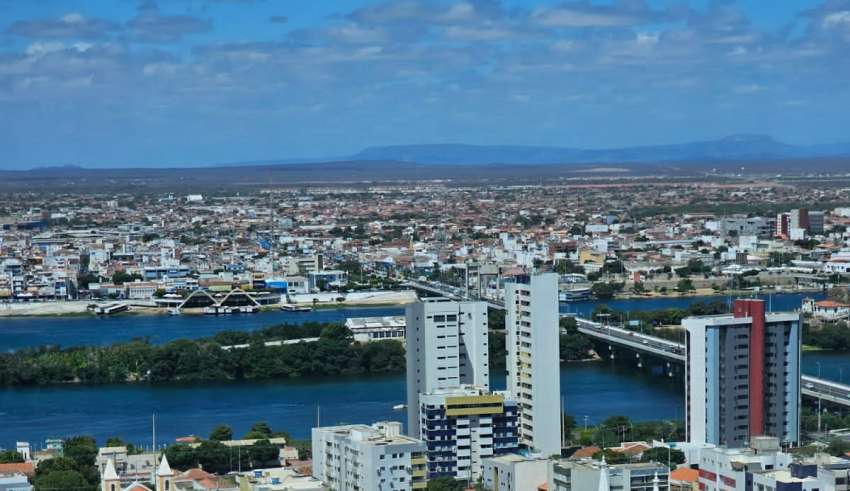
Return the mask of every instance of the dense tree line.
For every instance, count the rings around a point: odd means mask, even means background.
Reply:
[[[64,349],[49,347],[22,350],[0,355],[0,386],[64,383],[114,383],[132,381],[164,382],[168,381],[235,380],[398,372],[404,369],[404,350],[401,343],[389,340],[362,344],[353,342],[351,332],[342,325],[310,323],[298,326],[292,325],[276,326],[253,332],[221,332],[212,337],[195,340],[178,340],[162,345],[155,345],[143,339],[104,347],[79,347]],[[265,346],[264,341],[299,338],[318,337],[318,341],[275,346]],[[221,346],[248,344],[245,348],[224,350]]]
[[[803,340],[804,344],[817,347],[828,350],[844,352],[850,351],[850,326],[845,322],[833,324],[826,324],[818,326],[813,326],[808,323],[804,323]]]
[[[93,438],[85,436],[78,436],[65,440],[64,445],[63,456],[41,461],[37,467],[33,482],[35,491],[73,490],[78,491],[96,491],[99,487],[99,474],[95,464],[98,448],[96,442]]]
[[[559,348],[561,361],[581,361],[591,359],[593,346],[589,338],[578,332],[575,319],[569,318],[561,318],[559,328],[566,332],[559,335]],[[490,323],[491,330],[488,338],[490,366],[501,368],[505,366],[507,353],[506,340],[506,333],[502,331],[493,331]],[[504,324],[503,316],[496,315],[502,319],[502,328]],[[493,318],[491,308],[491,323]]]
[[[684,318],[692,316],[713,315],[728,313],[729,308],[725,301],[696,302],[692,303],[685,308],[676,308],[641,311],[633,311],[627,312],[614,310],[603,304],[596,305],[591,318],[597,320],[607,318],[614,322],[620,322],[624,323],[629,320],[639,320],[644,327],[679,325]]]
[[[225,474],[234,470],[249,470],[255,468],[276,467],[280,465],[279,456],[279,448],[270,442],[271,438],[282,436],[288,439],[288,435],[281,432],[274,432],[266,422],[257,422],[243,438],[253,440],[257,440],[250,446],[239,448],[229,447],[221,442],[233,439],[233,431],[229,426],[221,425],[213,429],[208,440],[201,441],[198,445],[179,443],[171,445],[166,449],[165,454],[171,466],[180,469],[194,468],[199,466],[207,471],[219,474]]]

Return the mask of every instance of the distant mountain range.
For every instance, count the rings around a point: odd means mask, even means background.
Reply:
[[[625,147],[606,149],[587,149],[568,147],[539,146],[446,144],[424,144],[369,147],[353,155],[322,158],[291,158],[219,163],[195,163],[186,165],[128,166],[103,166],[71,165],[40,167],[30,170],[59,172],[80,169],[113,169],[218,168],[280,166],[284,167],[347,163],[353,165],[378,162],[413,163],[423,166],[434,165],[466,166],[471,165],[540,165],[656,164],[673,164],[685,166],[715,162],[727,165],[737,162],[842,157],[850,157],[850,143],[799,146],[780,142],[768,135],[730,135],[721,139],[675,144]],[[4,164],[0,161],[0,171],[22,168]]]
[[[564,147],[484,145],[446,144],[404,145],[371,147],[344,159],[359,161],[389,161],[412,162],[427,164],[550,164],[579,163],[612,163],[753,160],[819,157],[850,156],[850,143],[826,145],[796,146],[780,142],[767,135],[733,135],[721,139],[677,144],[629,147],[606,149],[587,149]]]

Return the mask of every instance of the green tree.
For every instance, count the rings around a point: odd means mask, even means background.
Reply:
[[[121,284],[133,282],[133,281],[142,279],[142,276],[136,273],[130,274],[123,271],[116,271],[112,276],[112,283],[117,284]]]
[[[624,453],[620,452],[616,452],[606,448],[597,452],[593,454],[593,459],[600,460],[604,457],[607,463],[615,465],[618,464],[623,464],[629,462],[629,457]]]
[[[232,470],[231,463],[231,454],[230,449],[218,441],[203,441],[195,451],[198,463],[207,471],[219,474],[226,474]]]
[[[0,451],[0,463],[19,463],[24,462],[23,456],[19,452],[12,450],[6,451]]]
[[[450,477],[437,477],[439,478],[432,479],[428,481],[426,490],[431,491],[464,491],[466,488],[466,481],[460,481]]]
[[[120,438],[118,437],[111,437],[106,440],[105,446],[108,447],[122,447],[126,446],[125,442]]]
[[[572,334],[562,334],[559,338],[559,350],[561,358],[565,361],[580,361],[590,358],[590,353],[593,348],[591,341],[585,336],[579,333]]]
[[[669,459],[670,468],[674,469],[679,465],[685,463],[685,455],[682,451],[675,449],[670,449],[662,447],[656,447],[643,452],[641,458],[641,462],[659,462],[657,463],[667,464]]]
[[[89,483],[81,473],[75,470],[57,470],[34,478],[34,487],[35,491],[77,490],[82,491],[96,489],[96,486]]]
[[[678,281],[677,286],[677,290],[681,293],[687,293],[695,289],[692,281],[688,278],[683,278]]]
[[[228,441],[233,439],[233,431],[231,427],[227,425],[217,425],[212,431],[209,436],[209,440],[218,442],[221,441]]]
[[[610,299],[622,288],[622,284],[614,283],[594,283],[591,288],[591,292],[596,298],[601,299]]]
[[[254,439],[258,440],[263,439],[267,439],[272,437],[273,432],[271,428],[267,422],[262,421],[254,424],[246,434],[245,433],[244,439]]]
[[[87,436],[77,436],[65,440],[63,447],[63,455],[76,463],[78,467],[85,467],[94,466],[98,451],[98,447],[94,438]]]
[[[829,445],[826,452],[834,456],[840,457],[844,456],[850,452],[850,443],[845,440],[839,438],[835,438],[829,441]]]
[[[171,445],[166,449],[165,454],[169,463],[173,468],[182,469],[187,469],[196,467],[198,463],[198,459],[195,450],[188,444],[181,443],[179,444]]]
[[[280,451],[278,447],[270,443],[269,440],[259,440],[249,447],[248,452],[251,462],[252,468],[269,467],[275,467],[280,465]]]

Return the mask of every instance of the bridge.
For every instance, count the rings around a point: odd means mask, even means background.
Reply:
[[[429,281],[410,280],[405,284],[417,291],[423,291],[453,300],[460,301],[480,301],[484,302],[491,308],[501,310],[505,309],[504,303],[499,300],[490,299],[485,297],[477,298],[471,297],[465,289],[444,283]]]
[[[572,317],[576,319],[578,331],[583,334],[599,341],[631,350],[639,354],[651,355],[671,363],[684,364],[686,360],[686,348],[684,344],[596,322],[568,314],[561,314],[562,317]],[[850,408],[850,386],[807,375],[801,375],[801,392],[803,396],[830,402]],[[410,287],[457,300],[471,300],[464,289],[436,282],[410,281]],[[505,308],[502,302],[490,299],[480,299],[488,304],[491,308],[503,310]]]
[[[652,355],[671,362],[684,363],[686,359],[686,348],[684,344],[595,322],[585,319],[576,317],[578,332],[611,345],[616,345],[627,348],[636,352]],[[850,407],[850,386],[827,380],[807,375],[801,375],[801,392],[803,396],[830,402],[844,406]]]

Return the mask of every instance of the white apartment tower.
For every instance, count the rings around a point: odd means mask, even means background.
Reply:
[[[561,454],[559,321],[558,288],[558,275],[554,273],[543,273],[529,276],[518,277],[515,283],[506,284],[505,289],[507,343],[507,389],[519,405],[519,443],[547,456]]]
[[[473,385],[489,390],[489,367],[487,305],[483,302],[458,302],[443,298],[425,298],[418,302],[410,305],[406,308],[406,378],[408,417],[407,435],[420,437],[419,418],[419,395],[433,392],[439,389],[454,388],[463,385]]]

